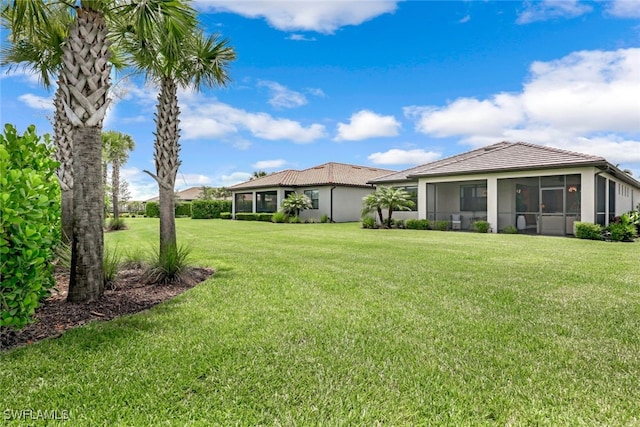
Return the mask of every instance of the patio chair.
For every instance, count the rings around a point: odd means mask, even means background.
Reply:
[[[459,214],[452,214],[451,217],[451,229],[454,230],[461,230],[462,220],[462,216]]]

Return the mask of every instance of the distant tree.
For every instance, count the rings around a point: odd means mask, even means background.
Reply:
[[[267,173],[264,171],[254,171],[252,177],[249,179],[252,180],[262,177],[267,176]]]
[[[200,194],[198,198],[198,199],[205,200],[212,200],[217,197],[216,196],[216,191],[217,189],[212,187],[206,186],[202,186]]]
[[[119,203],[121,191],[120,174],[120,166],[126,163],[130,151],[135,148],[135,143],[133,139],[130,135],[114,131],[107,131],[102,133],[103,155],[103,180],[106,173],[106,167],[105,162],[110,163],[112,168],[111,191],[111,200],[113,208],[113,214],[115,220],[119,217]]]
[[[231,196],[231,191],[230,191],[224,187],[220,187],[215,189],[215,196],[216,198],[225,200]]]

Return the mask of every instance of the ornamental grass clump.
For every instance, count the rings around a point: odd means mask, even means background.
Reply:
[[[149,284],[165,285],[176,284],[188,284],[192,282],[191,267],[189,261],[192,250],[189,246],[180,245],[176,247],[172,246],[168,246],[166,251],[153,250],[153,258],[149,263],[149,267],[145,273],[145,281]]]

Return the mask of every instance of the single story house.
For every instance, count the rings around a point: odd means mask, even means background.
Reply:
[[[392,170],[330,162],[302,170],[286,170],[274,173],[231,186],[226,189],[232,192],[233,214],[242,213],[272,213],[278,211],[284,200],[293,192],[306,194],[312,202],[312,209],[301,212],[301,218],[319,220],[323,215],[327,215],[330,221],[335,222],[359,221],[361,217],[362,199],[375,190],[374,186],[368,182],[374,178],[391,173]]]
[[[606,225],[615,217],[631,210],[640,202],[640,182],[601,157],[527,143],[502,142],[401,171],[372,179],[370,184],[410,188],[417,193],[417,211],[394,213],[394,217],[436,220],[461,220],[461,229],[469,228],[474,220],[487,220],[495,233],[509,226],[515,226],[522,232],[547,235],[573,235],[573,222],[582,221]]]

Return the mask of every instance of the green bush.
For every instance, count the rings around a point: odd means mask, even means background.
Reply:
[[[602,240],[602,228],[600,225],[591,223],[583,222],[574,222],[575,230],[575,236],[581,239],[598,240]]]
[[[236,220],[244,220],[251,221],[256,220],[256,214],[252,213],[236,213]]]
[[[518,232],[517,228],[513,225],[509,225],[505,227],[504,227],[502,231],[503,233],[508,234],[517,234]]]
[[[429,221],[426,219],[407,219],[405,222],[405,226],[407,229],[424,230],[428,230],[430,225]]]
[[[450,221],[444,220],[438,220],[431,223],[431,228],[434,230],[443,231],[447,231],[450,227]]]
[[[323,214],[320,219],[320,222],[323,223],[328,223],[329,221],[329,216],[327,214]]]
[[[164,254],[161,258],[159,249],[154,249],[154,256],[149,265],[150,265],[145,274],[146,283],[159,285],[172,284],[181,284],[189,281],[190,259],[192,249],[190,247],[181,245],[177,247],[170,247],[164,251]]]
[[[192,203],[190,202],[180,202],[175,204],[175,213],[176,217],[191,217],[192,213]]]
[[[278,211],[272,215],[272,222],[277,223],[283,223],[288,222],[288,218],[287,214],[281,211]]]
[[[482,220],[477,220],[479,221],[475,221],[472,223],[472,227],[476,232],[481,233],[488,233],[490,229],[490,223],[486,221]]]
[[[12,125],[6,124],[4,134],[0,136],[0,327],[10,326],[20,328],[30,321],[40,301],[49,294],[49,289],[55,285],[53,274],[55,249],[60,240],[60,193],[55,171],[59,164],[52,159],[52,151],[48,134],[44,136],[44,143],[40,142],[34,126],[30,126],[21,137]]]
[[[372,229],[377,228],[376,219],[370,216],[366,216],[362,218],[362,228],[368,229]]]
[[[159,218],[160,214],[159,206],[159,202],[147,202],[145,208],[145,213],[146,217],[151,218]]]
[[[108,231],[112,231],[123,230],[127,228],[124,219],[121,217],[117,218],[110,218],[106,227]]]
[[[606,229],[609,233],[609,239],[612,241],[625,241],[629,242],[634,240],[637,235],[637,231],[635,226],[628,215],[625,214],[621,216],[614,218],[614,221],[608,225]]]
[[[225,200],[194,200],[191,205],[191,215],[193,219],[206,219],[221,218],[221,214],[225,212],[229,213],[229,218],[231,218],[232,202]]]
[[[302,219],[301,221],[300,217],[294,215],[289,217],[288,220],[289,223],[302,223]]]
[[[256,215],[256,219],[259,221],[271,222],[274,214],[272,213],[259,213],[257,214]]]
[[[223,219],[231,219],[232,217],[232,213],[230,212],[221,212],[220,214],[220,218]]]

